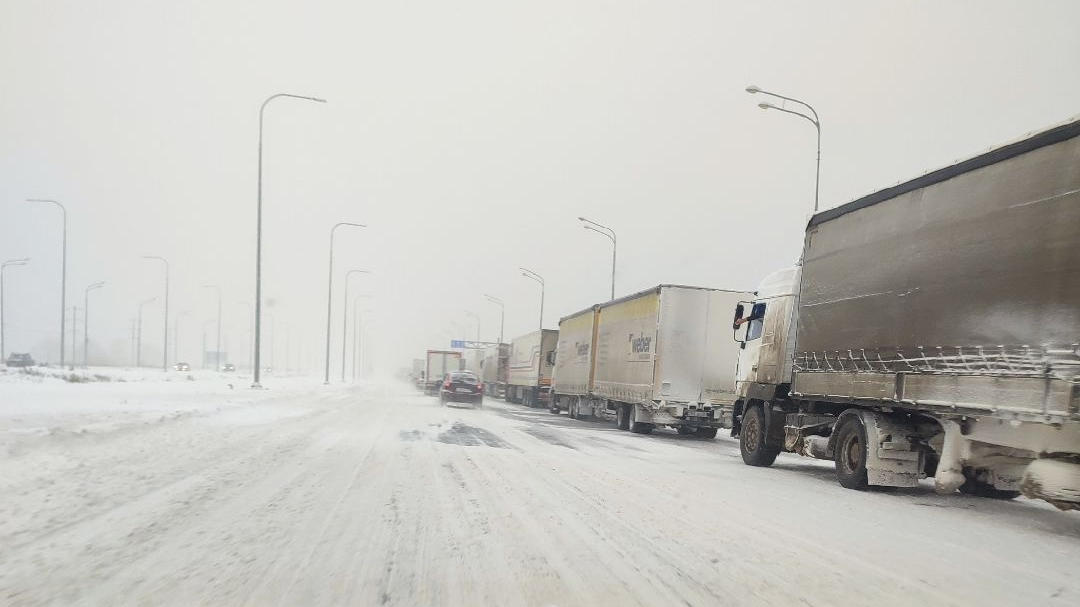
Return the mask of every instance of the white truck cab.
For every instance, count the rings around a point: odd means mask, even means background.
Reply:
[[[790,387],[797,320],[800,267],[796,266],[771,273],[762,281],[752,301],[739,303],[735,311],[735,319],[752,319],[734,327],[734,340],[741,343],[737,374],[737,396],[742,399],[753,398],[768,400],[774,397],[777,391]]]

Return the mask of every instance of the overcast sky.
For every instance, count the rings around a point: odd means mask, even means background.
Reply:
[[[430,347],[447,346],[453,321],[476,331],[465,310],[482,315],[482,339],[498,337],[498,309],[482,293],[506,300],[506,339],[537,327],[540,288],[517,271],[523,265],[546,277],[545,326],[556,327],[558,318],[609,297],[611,243],[577,223],[579,214],[612,227],[619,236],[617,295],[664,283],[752,289],[765,274],[797,260],[814,187],[814,129],[805,120],[755,106],[764,99],[743,92],[750,83],[814,104],[822,119],[821,205],[826,209],[1080,114],[1080,1],[745,2],[653,0],[429,0],[304,2],[0,0],[0,259],[33,258],[5,272],[6,351],[28,351],[41,360],[57,360],[60,298],[60,215],[54,207],[21,202],[31,197],[60,199],[68,210],[68,305],[81,308],[77,339],[81,349],[84,287],[107,281],[91,298],[91,355],[127,364],[131,322],[142,299],[159,298],[144,309],[144,362],[160,365],[163,287],[162,266],[140,256],[164,255],[172,267],[170,316],[181,310],[180,359],[198,362],[204,327],[213,341],[216,295],[202,285],[221,285],[229,359],[244,366],[253,300],[258,106],[277,91],[326,97],[328,104],[279,99],[266,109],[264,168],[264,300],[276,329],[274,365],[283,368],[287,335],[292,358],[321,369],[324,344],[329,229],[336,221],[364,222],[370,227],[337,231],[333,366],[340,374],[341,276],[348,269],[370,269],[371,276],[353,276],[351,294],[370,294],[369,337],[383,369],[395,370]]]

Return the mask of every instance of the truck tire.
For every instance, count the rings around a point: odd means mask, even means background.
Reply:
[[[633,405],[630,405],[630,409],[628,427],[631,432],[639,434],[650,434],[655,428],[654,424],[641,422],[636,421],[636,413],[637,407]]]
[[[834,460],[835,460],[837,478],[840,485],[846,488],[860,490],[867,488],[868,482],[866,466],[867,456],[867,445],[866,432],[861,419],[857,416],[850,416],[843,420],[835,431],[837,435]]]
[[[555,415],[559,415],[560,411],[558,403],[558,399],[555,397],[553,395],[549,405],[549,412]]]
[[[707,427],[697,427],[695,430],[695,434],[697,437],[711,439],[715,438],[717,434],[718,430],[717,428]]]
[[[676,428],[677,434],[682,435],[689,435],[695,433],[696,429],[690,426],[677,426]]]
[[[616,418],[617,428],[621,430],[625,430],[629,429],[630,413],[630,405],[624,404],[618,404],[616,412]]]
[[[740,434],[740,451],[745,464],[758,467],[767,467],[772,465],[780,452],[780,448],[767,445],[767,428],[764,421],[764,414],[760,405],[755,405],[747,408],[742,418],[742,426]]]
[[[1007,490],[999,489],[990,484],[978,479],[976,472],[973,468],[965,467],[963,471],[966,480],[959,488],[960,493],[977,497],[982,497],[994,499],[1009,500],[1019,497],[1021,491],[1015,490]]]
[[[567,405],[568,415],[569,419],[577,419],[577,405],[575,400],[571,399]]]

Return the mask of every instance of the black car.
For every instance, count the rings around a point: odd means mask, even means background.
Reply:
[[[476,373],[469,371],[456,371],[445,374],[440,390],[440,403],[444,405],[450,402],[464,402],[472,404],[478,408],[482,408],[483,388],[482,382]]]
[[[29,353],[11,353],[6,362],[6,366],[11,367],[30,367],[35,365],[35,361]]]

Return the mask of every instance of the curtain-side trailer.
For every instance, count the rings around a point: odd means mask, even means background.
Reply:
[[[560,325],[560,348],[557,359],[555,399],[575,417],[614,417],[619,428],[647,434],[659,425],[670,426],[683,433],[713,438],[719,428],[728,426],[735,394],[735,372],[739,349],[729,333],[730,310],[738,303],[752,296],[747,292],[674,285],[661,285],[564,318]],[[569,334],[562,339],[563,326]]]
[[[933,477],[937,490],[1008,499],[1023,493],[1065,508],[1080,508],[1080,120],[1040,133],[814,216],[806,228],[801,265],[767,278],[754,300],[736,309],[736,337],[745,343],[739,366],[739,397],[733,434],[740,437],[743,459],[749,465],[769,466],[782,450],[835,461],[838,482],[846,487],[915,486],[921,477]]]

